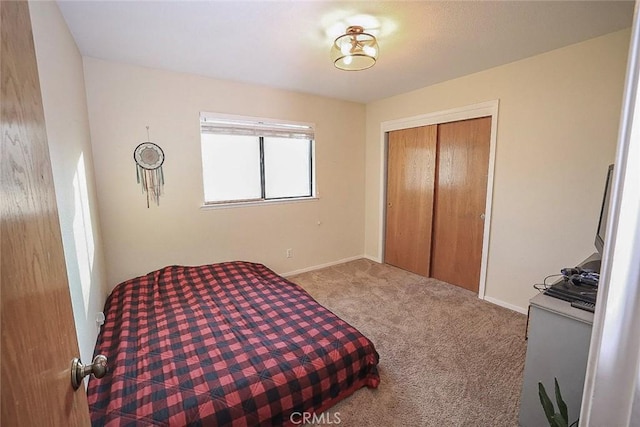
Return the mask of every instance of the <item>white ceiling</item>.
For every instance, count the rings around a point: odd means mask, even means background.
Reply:
[[[355,1],[86,1],[59,1],[60,8],[82,54],[86,56],[157,68],[198,74],[220,79],[252,83],[366,103],[507,63],[628,27],[633,16],[633,2],[611,1]],[[330,43],[351,24],[361,25],[378,37],[380,52],[378,62],[372,69],[356,72],[345,72],[334,68],[329,58]]]

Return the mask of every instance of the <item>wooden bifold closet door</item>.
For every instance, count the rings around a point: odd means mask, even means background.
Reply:
[[[491,124],[491,117],[438,124],[438,152],[436,189],[434,204],[431,262],[431,277],[477,292],[479,288],[485,213]]]
[[[437,126],[433,125],[390,132],[388,140],[388,158],[385,244],[385,262],[398,267],[428,277],[431,246],[431,236],[436,153]]]
[[[385,233],[385,262],[398,267],[424,276],[433,277],[478,293],[481,263],[491,127],[491,117],[473,119],[388,132],[387,188],[386,224]]]

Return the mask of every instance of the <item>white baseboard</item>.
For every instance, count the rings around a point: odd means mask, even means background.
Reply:
[[[495,298],[486,296],[485,295],[484,300],[497,305],[526,315],[528,311],[527,308],[524,308],[511,304],[505,302]]]
[[[350,257],[323,264],[308,267],[280,274],[282,277],[287,277],[299,274],[316,270],[352,261],[364,258],[368,258],[363,255],[358,255],[356,256]]]
[[[381,259],[377,257],[375,257],[368,255],[367,256],[366,254],[361,257],[377,263],[382,264],[383,263]]]

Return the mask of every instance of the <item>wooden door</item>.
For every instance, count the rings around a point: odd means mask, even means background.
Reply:
[[[385,262],[403,269],[425,276],[429,274],[430,249],[432,222],[432,212],[436,154],[437,126],[434,125],[389,132],[388,139],[385,247]]]
[[[438,125],[438,160],[437,164],[431,261],[431,277],[478,292],[479,286],[483,238],[491,127],[491,116]]]
[[[39,81],[27,2],[0,1],[1,25],[1,125],[2,139],[0,164],[2,197],[1,214],[1,351],[1,424],[8,426],[90,426],[85,387],[73,392],[70,379],[71,359],[79,354],[74,326],[48,149]]]

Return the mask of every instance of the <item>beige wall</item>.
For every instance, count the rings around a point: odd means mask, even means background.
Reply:
[[[85,74],[97,185],[109,283],[111,287],[122,281],[171,264],[193,265],[231,260],[245,260],[263,263],[281,274],[362,255],[364,238],[364,209],[365,105],[279,90],[121,64],[84,57]],[[316,123],[317,185],[321,200],[295,203],[210,210],[202,210],[203,195],[200,150],[199,115],[201,111],[253,116]],[[151,141],[161,146],[165,153],[165,192],[158,206],[149,208],[138,184],[132,154],[137,144],[146,140],[146,125],[150,127]],[[286,248],[293,248],[294,258],[286,259]]]
[[[377,257],[380,225],[380,123],[496,99],[500,100],[498,135],[486,295],[489,299],[523,309],[534,292],[531,285],[562,267],[575,264],[593,251],[593,239],[606,165],[613,161],[627,52],[629,31],[619,32],[517,62],[380,101],[364,105],[263,87],[83,58],[93,150],[88,144],[86,115],[83,111],[82,70],[77,69],[80,57],[54,5],[36,2],[32,12],[54,171],[70,273],[78,283],[85,272],[77,265],[79,240],[76,229],[80,217],[87,218],[94,244],[90,283],[99,283],[106,269],[108,289],[119,282],[169,264],[197,264],[239,259],[262,262],[281,274],[359,256]],[[316,148],[319,201],[279,205],[203,210],[198,118],[200,110],[316,123]],[[166,184],[160,207],[148,208],[136,180],[131,151],[146,138],[146,125],[150,126],[152,140],[164,148]],[[93,161],[104,243],[105,265],[101,261],[101,243],[93,187]],[[78,216],[74,193],[87,192],[86,214]],[[85,161],[86,191],[74,180],[80,159]],[[98,290],[81,297],[96,306]],[[285,249],[293,248],[294,258],[285,259]]]
[[[366,112],[366,147],[365,254],[374,258],[379,254],[381,153],[380,127],[383,122],[499,99],[498,128],[493,202],[486,289],[487,299],[524,311],[536,291],[531,286],[550,274],[558,273],[561,267],[574,265],[595,251],[593,243],[607,166],[614,161],[630,30],[625,30],[482,72],[368,104]]]
[[[107,291],[105,270],[94,180],[91,145],[81,56],[61,14],[56,2],[30,2],[30,8],[49,147],[67,271],[81,359],[86,363],[91,361],[98,330],[95,320],[97,312],[102,311]]]

